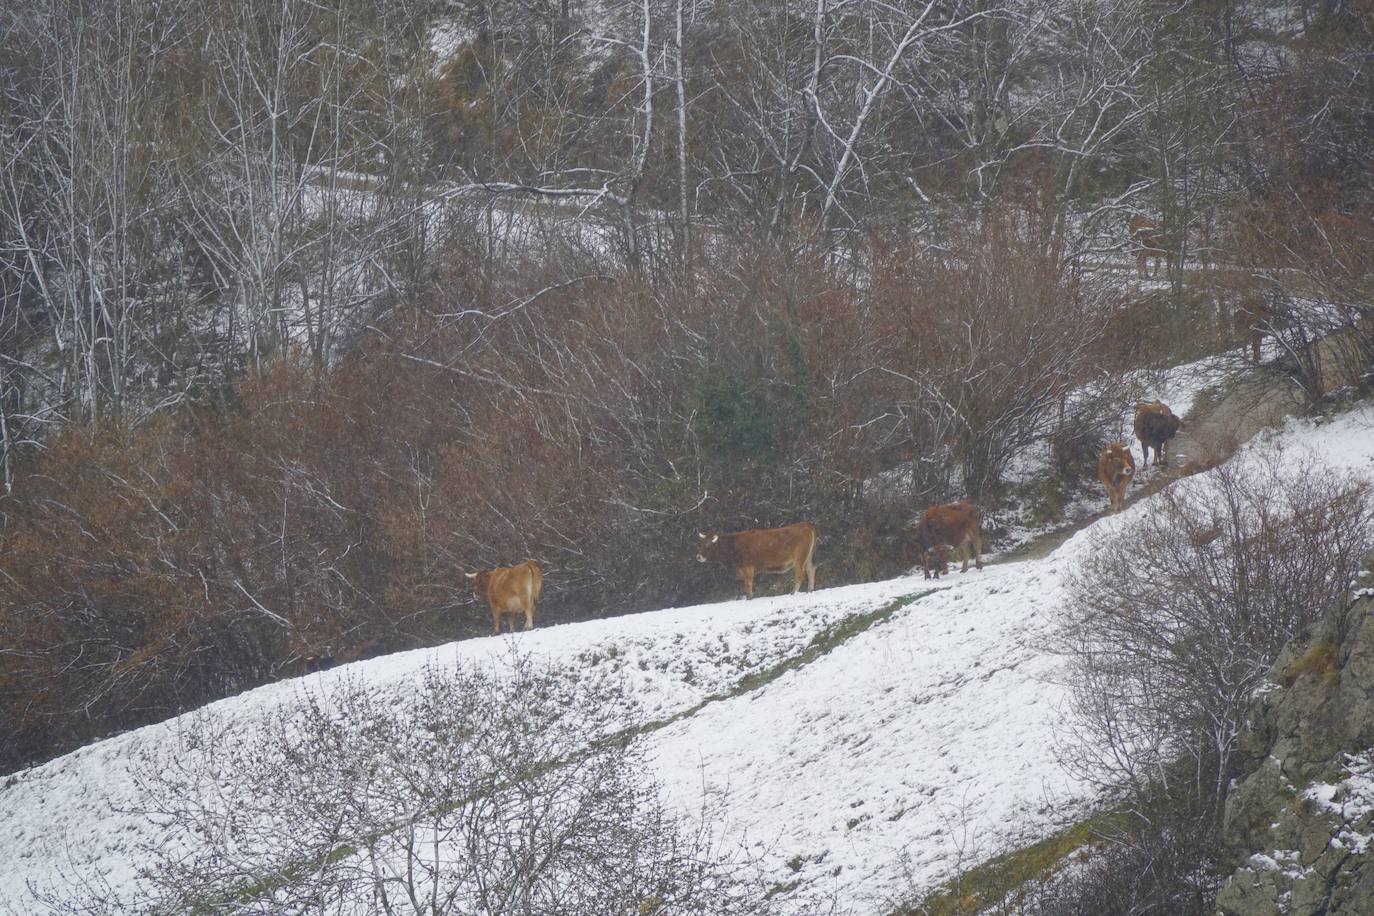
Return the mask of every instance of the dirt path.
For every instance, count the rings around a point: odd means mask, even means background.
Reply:
[[[1226,383],[1222,390],[1205,392],[1184,417],[1184,426],[1170,444],[1170,463],[1167,468],[1140,468],[1136,484],[1128,492],[1128,504],[1156,493],[1177,479],[1213,467],[1229,458],[1243,444],[1263,429],[1279,424],[1287,417],[1301,413],[1303,406],[1301,395],[1294,386],[1268,367],[1261,367]],[[1104,494],[1102,511],[1036,537],[988,562],[1000,563],[1042,558],[1049,555],[1076,533],[1106,515],[1106,499]],[[1141,459],[1138,441],[1131,440],[1130,445],[1139,463]]]

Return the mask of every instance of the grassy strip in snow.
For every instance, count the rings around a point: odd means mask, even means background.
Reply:
[[[672,715],[620,730],[595,741],[579,754],[543,766],[540,771],[521,774],[507,781],[513,785],[521,779],[540,775],[550,769],[573,763],[604,748],[625,745],[639,737],[662,729],[694,715],[710,704],[736,698],[758,690],[789,672],[805,667],[854,637],[891,618],[900,610],[938,590],[926,589],[893,600],[874,610],[845,617],[816,634],[803,650],[763,670],[748,674],[728,690],[707,696],[696,704]],[[278,870],[238,889],[227,890],[224,897],[209,901],[191,912],[221,912],[225,906],[250,903],[293,881],[298,880],[321,868],[360,851],[360,845],[354,842],[343,842],[313,860],[288,863]],[[473,797],[456,803],[447,810],[454,810],[477,799]],[[384,833],[380,831],[372,836],[363,838],[363,844]]]
[[[1122,815],[1111,811],[1102,811],[1032,844],[1009,851],[971,868],[920,898],[917,902],[900,906],[889,916],[970,916],[998,904],[1014,903],[1019,892],[1033,882],[1047,879],[1067,863],[1069,857],[1097,842],[1104,832],[1120,821]]]

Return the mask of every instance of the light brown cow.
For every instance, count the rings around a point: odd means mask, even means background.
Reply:
[[[1238,336],[1248,344],[1254,362],[1258,364],[1261,360],[1262,341],[1270,326],[1274,317],[1274,310],[1263,297],[1258,296],[1240,301],[1233,316],[1235,330]]]
[[[1168,240],[1159,224],[1152,220],[1137,214],[1130,217],[1127,223],[1128,231],[1136,246],[1137,272],[1139,277],[1146,278],[1146,264],[1153,259],[1153,270],[1151,276],[1157,274],[1161,261],[1165,262],[1168,270],[1172,270],[1174,262],[1174,255],[1168,244]]]
[[[1134,429],[1136,437],[1140,440],[1144,459],[1143,467],[1148,467],[1150,463],[1150,449],[1154,449],[1156,466],[1168,466],[1167,445],[1183,425],[1183,421],[1161,402],[1157,400],[1139,405],[1135,416]]]
[[[1099,478],[1107,491],[1112,512],[1118,512],[1124,505],[1126,491],[1134,477],[1135,465],[1131,451],[1125,443],[1114,443],[1106,446],[1100,454],[1098,469]]]
[[[542,572],[538,564],[530,559],[516,566],[486,570],[465,574],[468,580],[472,581],[476,594],[487,601],[491,609],[494,634],[500,634],[503,617],[508,617],[511,631],[515,630],[515,618],[522,613],[525,618],[525,630],[532,630],[534,609],[542,587]]]
[[[978,510],[971,501],[965,500],[930,508],[923,514],[914,531],[915,540],[921,556],[922,565],[928,568],[932,552],[937,552],[940,545],[948,545],[962,554],[961,573],[967,571],[971,554],[975,560],[976,568],[982,569],[981,554],[981,519]]]
[[[804,577],[809,591],[814,591],[815,567],[813,558],[817,539],[816,527],[807,521],[772,529],[753,529],[735,533],[699,533],[698,562],[714,561],[732,567],[744,586],[746,598],[752,598],[754,577],[757,572],[776,573],[790,571],[794,573],[794,594],[799,591]]]

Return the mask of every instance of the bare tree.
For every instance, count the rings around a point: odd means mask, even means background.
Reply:
[[[241,735],[231,722],[195,717],[180,731],[176,746],[146,757],[136,775],[150,815],[165,833],[146,846],[137,891],[67,894],[52,888],[51,902],[85,896],[88,909],[152,912],[210,907],[241,913],[316,913],[669,914],[765,914],[772,909],[744,863],[716,848],[709,823],[693,825],[665,809],[636,749],[610,734],[605,703],[568,687],[558,675],[517,657],[508,671],[430,668],[407,703],[395,703],[349,680],[306,698],[305,706],[271,714],[258,732]]]

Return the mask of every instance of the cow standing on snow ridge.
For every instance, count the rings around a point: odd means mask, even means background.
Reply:
[[[515,618],[523,613],[525,620],[524,630],[532,630],[534,608],[542,587],[542,572],[538,564],[530,559],[513,567],[491,569],[465,574],[467,579],[472,582],[477,596],[487,601],[491,609],[494,635],[500,635],[503,617],[509,617],[511,633],[515,628]]]
[[[1134,424],[1134,432],[1141,443],[1144,460],[1143,467],[1148,467],[1150,460],[1150,449],[1154,449],[1156,466],[1168,466],[1167,444],[1183,425],[1183,421],[1161,402],[1156,400],[1139,406],[1136,413]]]
[[[977,569],[982,569],[981,554],[981,519],[978,509],[971,501],[964,500],[929,508],[922,516],[915,528],[914,535],[922,567],[929,570],[932,552],[938,555],[940,546],[946,545],[962,554],[961,573],[967,571],[970,557],[975,559]]]
[[[1133,457],[1129,448],[1125,443],[1112,443],[1103,448],[1099,458],[1098,475],[1108,493],[1111,510],[1117,513],[1124,505],[1125,493],[1133,479],[1135,468]]]
[[[757,572],[778,573],[790,571],[794,573],[794,594],[800,590],[804,576],[807,581],[808,591],[814,591],[815,568],[814,561],[817,533],[815,526],[807,521],[772,529],[753,529],[735,533],[699,533],[698,562],[714,561],[732,567],[745,588],[746,599],[752,598],[754,576]]]

